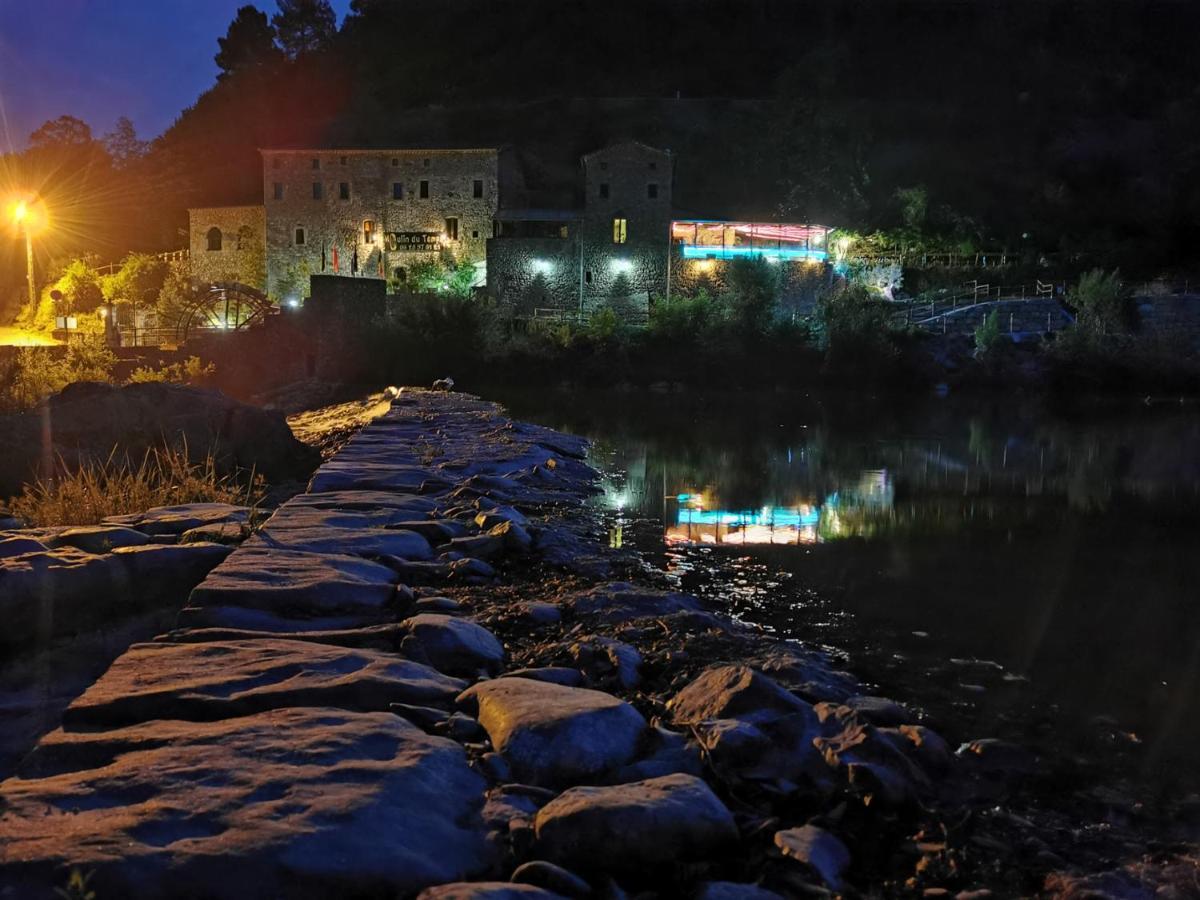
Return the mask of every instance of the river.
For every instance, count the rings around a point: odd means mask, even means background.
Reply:
[[[877,690],[918,708],[951,738],[1004,737],[1032,746],[1066,772],[1087,773],[1177,795],[1200,787],[1200,760],[1193,751],[1200,731],[1200,409],[1175,403],[1129,404],[1070,415],[1003,397],[909,402],[849,395],[522,394],[494,393],[516,416],[588,436],[605,479],[598,502],[609,524],[611,543],[635,549],[670,580],[749,622],[829,649]]]

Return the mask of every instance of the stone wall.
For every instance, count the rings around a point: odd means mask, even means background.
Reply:
[[[204,282],[237,281],[261,289],[265,287],[265,209],[261,206],[236,206],[189,208],[189,264],[191,277]],[[220,232],[219,249],[210,249],[210,233],[213,228]]]
[[[315,343],[315,375],[324,380],[353,380],[362,370],[363,347],[377,327],[387,316],[387,298],[385,281],[375,278],[355,278],[327,275],[313,275],[311,279],[311,295],[303,310],[303,326]]]
[[[309,274],[333,273],[333,248],[338,247],[340,273],[349,274],[356,249],[359,274],[372,278],[404,274],[415,261],[438,256],[444,249],[462,261],[483,261],[499,198],[498,155],[494,149],[470,150],[304,150],[263,152],[269,294],[276,297],[305,295]],[[388,249],[387,233],[425,234],[431,237],[430,250]],[[457,218],[458,239],[446,235],[448,218]],[[372,222],[373,234],[366,234],[365,222]],[[480,196],[475,196],[476,182],[480,182]],[[428,196],[421,197],[424,182]]]
[[[534,309],[549,308],[575,312],[579,309],[581,273],[578,239],[574,237],[568,239],[504,237],[489,240],[487,246],[487,268],[489,275],[489,290],[498,301],[511,307],[518,315],[531,316]]]

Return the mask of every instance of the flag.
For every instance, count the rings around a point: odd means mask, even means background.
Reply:
[[[322,246],[321,265],[321,271],[324,272],[326,271],[326,246],[323,242]]]
[[[356,275],[358,271],[358,267],[359,263],[358,256],[357,243],[353,249],[352,253],[351,268],[351,274]]]
[[[339,258],[337,245],[335,243],[332,248],[332,269],[335,274],[339,274]]]

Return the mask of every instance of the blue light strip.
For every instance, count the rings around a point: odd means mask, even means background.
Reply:
[[[707,525],[722,525],[740,527],[750,525],[765,525],[783,528],[794,527],[814,526],[819,522],[820,510],[815,508],[808,511],[792,508],[768,507],[761,511],[698,510],[685,508],[679,510],[678,519],[679,524]]]
[[[818,261],[825,261],[829,255],[826,250],[776,248],[763,248],[744,246],[724,247],[726,248],[691,245],[681,245],[682,255],[684,259],[726,259],[744,257],[756,257],[782,259],[800,259]]]

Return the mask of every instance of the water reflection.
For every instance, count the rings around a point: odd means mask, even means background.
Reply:
[[[947,403],[901,407],[860,398],[542,397],[532,402],[506,398],[517,414],[590,436],[606,476],[600,502],[610,519],[613,545],[634,546],[676,583],[758,625],[851,650],[856,670],[898,691],[909,685],[917,701],[979,733],[1049,731],[1061,740],[1096,729],[1095,721],[1116,721],[1112,734],[1138,736],[1143,775],[1200,777],[1192,748],[1200,737],[1200,615],[1194,588],[1200,580],[1200,423],[1196,410],[1136,410],[1069,418],[1039,408]]]

